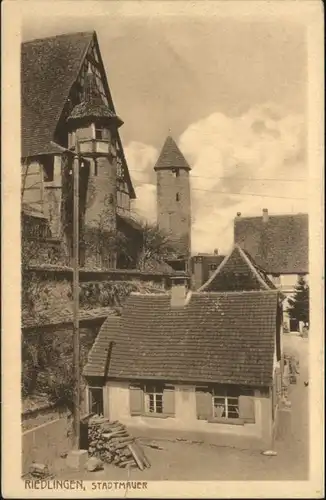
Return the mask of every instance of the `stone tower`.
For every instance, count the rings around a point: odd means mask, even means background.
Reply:
[[[176,254],[172,260],[183,260],[185,265],[185,269],[188,269],[191,250],[191,213],[190,182],[189,173],[191,169],[172,137],[168,137],[165,142],[161,152],[154,168],[157,178],[157,221],[159,228],[169,234],[174,246],[176,250]]]
[[[91,229],[108,233],[116,231],[117,191],[117,130],[123,122],[103,101],[96,84],[95,76],[89,69],[86,77],[83,101],[74,107],[68,119],[69,129],[69,149],[75,151],[78,144],[78,150],[88,171],[86,202],[84,216],[85,233],[90,232]],[[104,265],[103,259],[112,261],[116,257],[100,255],[99,264]],[[110,261],[110,267],[114,267],[114,263]],[[101,254],[106,249],[99,249]]]

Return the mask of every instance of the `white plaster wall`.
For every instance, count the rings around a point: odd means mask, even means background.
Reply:
[[[196,414],[196,395],[194,386],[175,386],[175,418],[159,418],[143,416],[131,416],[129,405],[129,383],[108,382],[107,387],[107,394],[109,398],[109,416],[111,420],[118,420],[126,425],[150,429],[190,431],[237,436],[242,437],[251,437],[260,438],[268,436],[271,431],[272,420],[271,405],[268,397],[261,397],[260,392],[255,391],[255,423],[251,424],[237,425],[212,423],[202,420],[198,420]]]
[[[30,204],[36,208],[41,209],[43,205],[43,171],[42,167],[38,161],[34,161],[28,164],[26,175],[26,166],[22,167],[22,182],[24,182],[23,202],[29,204]]]
[[[294,290],[295,287],[298,281],[298,275],[296,274],[282,274],[284,275],[280,275],[280,285],[283,290],[284,288],[284,291],[289,291]]]

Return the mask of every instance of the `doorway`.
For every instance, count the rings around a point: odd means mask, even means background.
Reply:
[[[94,413],[98,415],[103,415],[103,410],[104,406],[103,401],[103,388],[101,387],[89,387],[88,392],[89,390],[89,395],[88,399],[89,413]]]

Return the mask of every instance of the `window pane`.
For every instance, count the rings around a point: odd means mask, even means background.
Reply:
[[[151,412],[151,413],[155,411],[155,399],[153,394],[149,394],[149,412]]]
[[[226,415],[225,397],[213,397],[213,416],[216,418],[224,418]]]
[[[162,413],[163,411],[163,398],[162,394],[157,394],[155,395],[156,405],[156,413]]]

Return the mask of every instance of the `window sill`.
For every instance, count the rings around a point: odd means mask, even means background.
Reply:
[[[244,425],[245,423],[246,422],[242,419],[235,419],[217,418],[211,418],[206,421],[209,423],[218,424],[237,425]]]
[[[162,413],[163,414],[157,413],[145,413],[141,416],[145,417],[154,418],[168,419],[167,418],[171,417],[171,415],[169,415]]]
[[[141,413],[139,414],[131,414],[131,416],[138,416],[152,418],[166,419],[174,416],[172,415],[163,414],[155,413]]]

